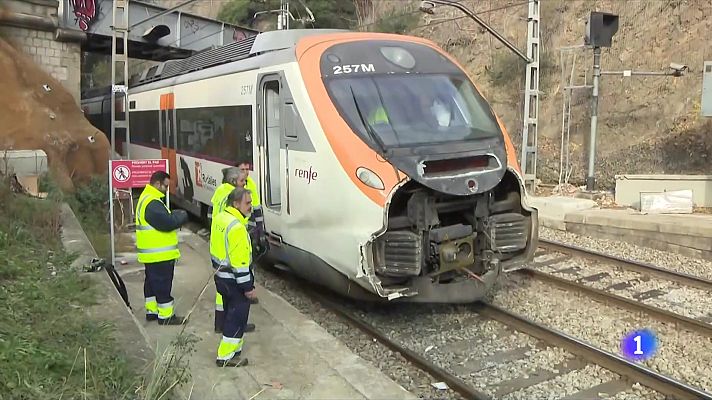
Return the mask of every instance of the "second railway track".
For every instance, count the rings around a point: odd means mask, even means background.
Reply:
[[[712,280],[697,276],[656,266],[652,264],[623,258],[576,246],[558,242],[539,238],[539,247],[553,253],[560,253],[575,257],[580,257],[616,266],[626,270],[634,271],[704,290],[712,291]],[[547,263],[551,264],[553,262],[549,261]]]
[[[646,313],[657,319],[675,323],[697,332],[712,337],[712,306],[709,296],[712,291],[712,281],[699,277],[674,271],[649,264],[621,258],[557,242],[541,240],[541,247],[547,251],[535,257],[529,268],[521,269],[519,273],[568,289],[582,292],[589,296],[632,310]]]

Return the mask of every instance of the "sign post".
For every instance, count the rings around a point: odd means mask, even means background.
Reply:
[[[115,265],[114,228],[114,212],[113,205],[115,189],[126,189],[141,188],[150,182],[150,178],[153,173],[157,171],[169,172],[168,159],[143,159],[141,160],[110,160],[109,165],[110,183],[109,181],[110,219],[111,261],[111,265]]]

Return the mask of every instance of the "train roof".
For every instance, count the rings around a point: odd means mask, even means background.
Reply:
[[[300,39],[304,37],[336,33],[347,33],[353,31],[338,29],[293,29],[263,32],[223,46],[202,51],[188,58],[173,60],[168,60],[152,66],[145,68],[141,74],[132,76],[129,80],[129,88],[135,88],[156,82],[187,74],[196,71],[238,61],[272,52],[294,48]],[[89,88],[82,93],[82,99],[98,98],[111,94],[111,86]]]
[[[326,29],[297,29],[293,30],[284,30],[270,31],[257,34],[227,45],[205,51],[184,59],[176,60],[169,60],[145,69],[134,86],[140,86],[147,83],[170,78],[191,72],[260,55],[269,52],[293,48],[302,37],[341,32],[349,32],[348,30]]]
[[[338,29],[295,29],[263,32],[223,46],[205,50],[187,58],[170,60],[145,68],[142,73],[129,78],[129,87],[131,93],[138,93],[164,87],[170,85],[185,83],[222,75],[260,68],[294,60],[296,56],[294,49],[299,41],[303,38],[313,36],[328,35],[337,33],[373,35],[373,32],[361,32]],[[111,95],[111,86],[91,88],[82,92],[82,101],[95,101]]]

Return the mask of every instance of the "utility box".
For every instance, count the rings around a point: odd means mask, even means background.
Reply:
[[[16,186],[13,186],[13,190],[26,193],[34,197],[42,198],[46,198],[47,193],[39,193],[39,180],[40,176],[48,171],[48,162],[46,153],[42,150],[0,150],[0,174],[8,176],[14,176]]]
[[[712,61],[705,61],[703,67],[702,99],[701,100],[701,113],[703,117],[712,117]]]
[[[594,47],[611,47],[613,37],[617,32],[619,23],[619,19],[618,15],[602,12],[591,12],[586,24],[584,42],[587,45]]]

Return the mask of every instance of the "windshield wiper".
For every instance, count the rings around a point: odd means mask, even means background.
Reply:
[[[385,157],[388,153],[385,144],[378,135],[378,134],[374,132],[370,124],[367,123],[363,116],[352,87],[350,85],[350,91],[358,114],[361,121],[370,137],[379,147]]]

